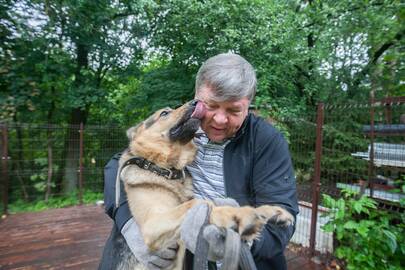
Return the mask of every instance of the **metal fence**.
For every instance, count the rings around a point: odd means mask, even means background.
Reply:
[[[403,212],[404,209],[400,207],[399,200],[405,197],[403,193],[397,192],[405,180],[405,97],[378,99],[362,104],[343,104],[337,105],[319,104],[316,115],[310,115],[303,119],[284,121],[288,128],[290,136],[290,148],[296,172],[298,193],[300,204],[300,212],[297,222],[297,230],[292,241],[308,247],[313,254],[315,250],[325,253],[333,251],[333,235],[325,232],[320,228],[329,220],[321,214],[329,209],[322,208],[321,194],[327,194],[338,198],[342,189],[356,190],[376,199],[380,208],[396,212]]]
[[[276,125],[286,131],[296,173],[300,212],[297,222],[297,229],[292,241],[309,247],[311,251],[331,252],[333,248],[333,235],[323,232],[320,227],[328,221],[320,214],[328,209],[322,208],[320,194],[324,193],[338,197],[342,188],[357,189],[377,199],[381,206],[392,211],[403,211],[397,202],[405,194],[391,192],[397,185],[396,180],[403,179],[405,168],[405,115],[405,97],[398,97],[369,102],[364,104],[325,105],[319,104],[317,112],[301,118],[278,120]],[[7,211],[8,204],[20,200],[31,201],[65,195],[64,190],[77,188],[76,195],[80,201],[84,190],[103,192],[103,167],[112,156],[126,147],[127,141],[124,128],[119,127],[86,125],[87,126],[45,125],[10,123],[1,125],[2,170],[1,174],[3,211]],[[74,181],[65,181],[70,177]]]
[[[2,197],[3,211],[7,210],[8,204],[21,200],[29,202],[51,198],[66,196],[66,190],[70,191],[71,195],[76,195],[81,202],[83,191],[88,190],[95,192],[103,192],[103,170],[106,163],[113,154],[123,150],[127,144],[127,139],[123,128],[110,126],[82,125],[73,126],[63,125],[46,125],[15,123],[10,123],[1,125],[2,141],[2,170],[1,175],[2,181]]]

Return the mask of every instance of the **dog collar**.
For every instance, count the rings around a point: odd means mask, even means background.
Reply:
[[[141,168],[150,171],[166,178],[169,180],[174,180],[183,179],[187,176],[186,175],[185,169],[181,170],[180,170],[173,168],[169,169],[160,167],[156,165],[156,164],[145,159],[140,157],[132,157],[123,164],[122,169],[127,166],[130,165],[136,165]]]

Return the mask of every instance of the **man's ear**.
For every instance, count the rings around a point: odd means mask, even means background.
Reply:
[[[142,122],[137,125],[128,129],[126,133],[128,138],[130,141],[134,139],[138,131],[143,124],[143,122]]]

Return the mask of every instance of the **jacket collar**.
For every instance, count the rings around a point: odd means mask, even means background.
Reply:
[[[235,141],[239,140],[246,131],[247,126],[249,121],[252,116],[252,113],[249,112],[241,126],[234,136],[231,139],[231,141]]]

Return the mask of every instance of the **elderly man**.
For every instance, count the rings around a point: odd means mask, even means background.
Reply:
[[[256,91],[256,76],[253,67],[242,57],[236,54],[228,53],[217,55],[207,60],[198,71],[195,88],[195,98],[203,102],[206,108],[206,112],[201,124],[201,132],[194,140],[198,148],[196,159],[187,169],[193,177],[194,197],[213,200],[220,198],[232,198],[240,205],[249,205],[255,207],[267,204],[276,205],[283,207],[296,217],[298,210],[295,179],[287,143],[281,134],[273,127],[262,119],[249,113],[248,109]],[[131,216],[126,202],[122,201],[119,208],[114,211],[114,186],[117,170],[119,155],[116,155],[107,165],[105,171],[105,193],[106,211],[115,221],[115,229],[117,233],[121,232],[137,259],[151,269],[164,269],[170,266],[176,255],[176,246],[150,255],[141,240],[133,241],[140,236],[136,224]],[[254,241],[250,248],[258,270],[265,270],[272,269],[277,270],[287,269],[283,252],[294,231],[294,226],[284,227],[278,227],[271,224],[266,224],[259,239]],[[106,250],[99,269],[108,269],[107,264],[108,258]],[[183,240],[187,241],[191,236],[182,235]]]

